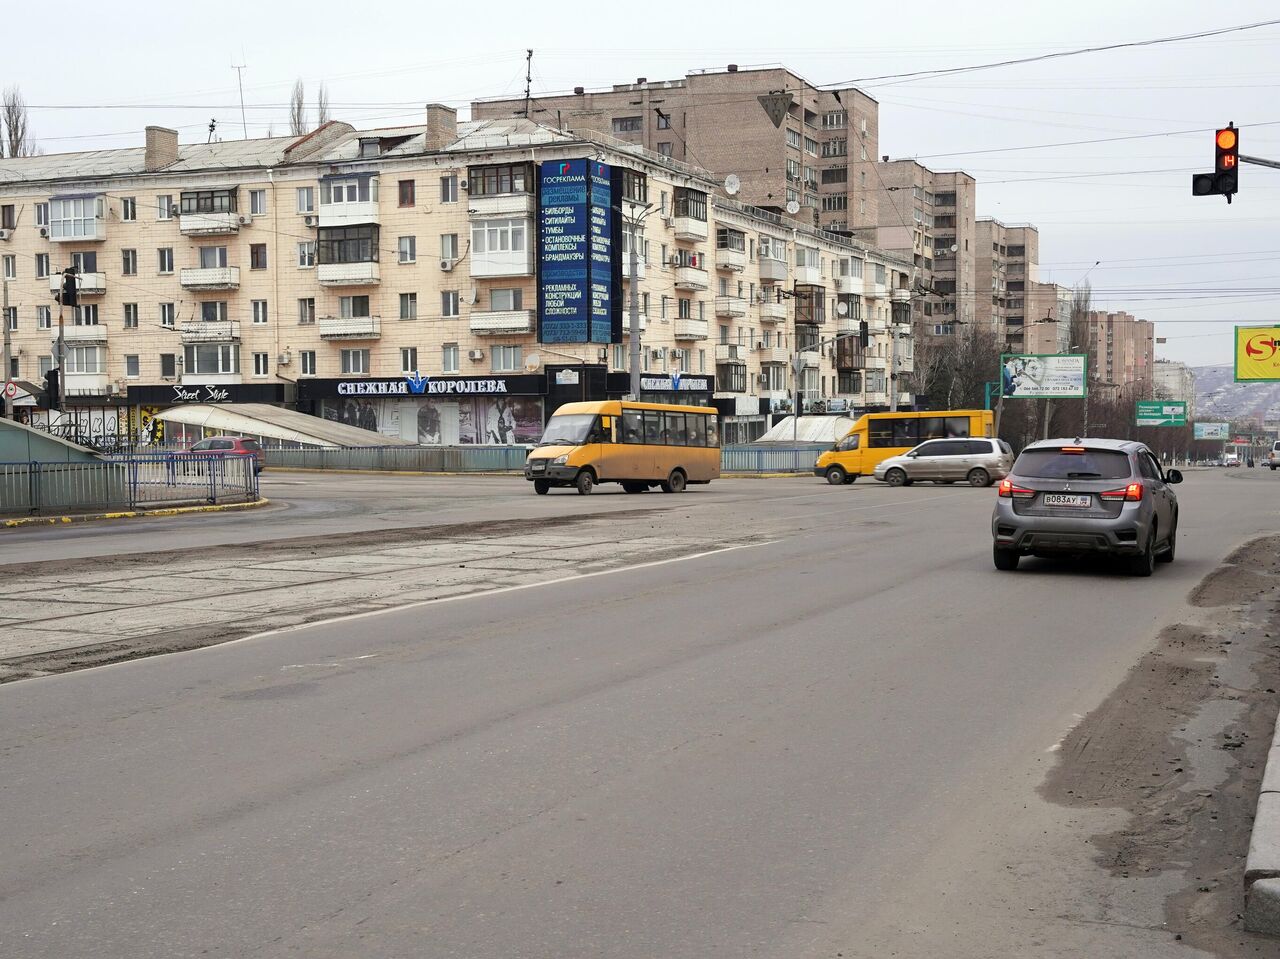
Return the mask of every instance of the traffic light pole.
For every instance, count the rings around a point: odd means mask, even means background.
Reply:
[[[3,288],[2,296],[3,310],[0,316],[3,326],[3,343],[2,356],[3,370],[0,374],[0,384],[7,383],[10,378],[11,366],[11,332],[8,318],[9,302],[9,292],[8,281],[5,277],[0,283]],[[12,406],[8,398],[4,394],[0,386],[0,418],[13,418]]]
[[[1269,160],[1265,159],[1241,154],[1237,157],[1240,163],[1247,163],[1275,169],[1280,169],[1280,161]]]

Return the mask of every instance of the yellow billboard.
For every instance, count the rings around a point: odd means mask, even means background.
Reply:
[[[1235,378],[1236,382],[1280,381],[1280,326],[1265,327],[1236,327],[1235,364]]]

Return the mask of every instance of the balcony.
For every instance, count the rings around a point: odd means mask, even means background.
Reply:
[[[834,289],[837,294],[848,295],[860,295],[863,293],[864,281],[862,277],[847,276],[838,276],[834,278]]]
[[[675,289],[691,291],[704,291],[708,289],[708,274],[706,270],[692,266],[676,266],[675,271]]]
[[[241,226],[251,225],[251,217],[237,212],[208,212],[206,213],[185,213],[178,215],[179,229],[183,235],[197,236],[237,234]]]
[[[490,251],[478,254],[473,248],[469,256],[471,278],[524,276],[530,276],[534,273],[532,251],[528,249],[511,251]]]
[[[814,350],[806,350],[798,354],[804,367],[815,368],[820,368],[822,357],[820,353]]]
[[[788,308],[786,303],[772,302],[760,303],[760,318],[762,323],[770,323],[785,322],[787,319]]]
[[[630,331],[630,314],[628,308],[624,306],[622,321],[622,332],[624,337],[628,335]],[[639,328],[642,334],[647,330],[647,314],[641,312],[639,315]]]
[[[477,335],[510,335],[535,333],[536,327],[535,319],[533,310],[510,310],[506,311],[472,312],[469,319],[470,332]],[[626,322],[624,314],[624,328]]]
[[[745,251],[726,248],[721,248],[716,250],[716,269],[722,271],[741,272],[746,268],[747,257]]]
[[[675,239],[681,241],[692,242],[707,241],[709,234],[707,221],[687,216],[675,216],[672,221],[672,228]]]
[[[182,344],[239,342],[241,335],[239,321],[231,320],[205,321],[192,320],[181,323],[179,330]]]
[[[319,203],[319,217],[318,224],[319,228],[379,224],[379,204],[377,200],[367,200],[338,203]]]
[[[624,283],[630,281],[630,276],[631,262],[629,253],[624,251],[622,255],[622,279]],[[642,280],[646,278],[646,261],[642,258],[638,258],[636,266],[636,273],[637,279]]]
[[[719,343],[715,347],[715,362],[720,363],[746,363],[748,349],[747,345]]]
[[[106,393],[110,385],[110,376],[106,373],[79,373],[68,371],[65,378],[65,390],[68,396],[77,395],[97,395]]]
[[[817,266],[796,266],[794,273],[794,283],[797,285],[822,285],[823,279],[820,271]]]
[[[362,316],[346,317],[324,316],[317,319],[317,329],[321,338],[328,340],[364,340],[380,338],[380,316]]]
[[[715,312],[717,317],[745,317],[747,312],[747,302],[744,298],[735,296],[716,296],[715,301]]]
[[[72,325],[64,323],[63,334],[66,343],[78,345],[99,344],[106,343],[108,338],[108,327],[104,324]],[[57,335],[57,327],[52,330],[55,342]]]
[[[885,299],[888,295],[888,290],[886,284],[882,282],[873,282],[866,285],[864,295],[868,299]]]
[[[707,340],[709,333],[709,326],[706,320],[687,318],[677,318],[674,322],[674,339],[679,340]]]
[[[79,296],[102,295],[106,294],[106,274],[101,272],[77,273],[77,285]],[[49,278],[49,284],[50,292],[55,294],[61,291],[63,279],[62,273],[54,273]]]
[[[322,263],[317,266],[317,280],[321,285],[338,287],[349,286],[364,286],[375,285],[380,282],[379,262],[336,263]]]
[[[762,256],[759,260],[759,275],[762,283],[777,282],[786,282],[789,277],[788,264],[784,261]]]
[[[535,209],[534,195],[527,193],[515,193],[489,196],[469,196],[467,203],[470,219],[485,219],[497,217],[515,217],[532,216]]]
[[[183,268],[180,272],[180,282],[184,289],[213,291],[238,289],[240,284],[240,267],[216,267],[214,268]]]

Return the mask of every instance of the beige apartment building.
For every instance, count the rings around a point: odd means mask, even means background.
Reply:
[[[1053,353],[1080,352],[1087,349],[1088,344],[1076,344],[1071,342],[1071,321],[1073,294],[1071,289],[1056,284],[1030,281],[1026,283],[1024,311],[1024,337],[1023,348],[1028,353]]]
[[[1154,326],[1150,321],[1141,320],[1126,312],[1091,311],[1088,316],[1089,331],[1090,377],[1102,390],[1137,396],[1150,396],[1153,382],[1154,366]]]
[[[305,136],[181,145],[173,131],[149,127],[144,148],[0,160],[0,258],[8,283],[12,378],[25,385],[19,414],[33,423],[74,423],[79,431],[134,436],[159,410],[190,403],[259,403],[291,408],[409,440],[440,444],[532,441],[555,406],[573,399],[622,396],[629,391],[627,336],[615,343],[538,343],[539,164],[587,158],[621,170],[621,262],[625,274],[632,245],[638,250],[644,399],[715,403],[724,414],[726,443],[760,435],[775,412],[793,408],[795,396],[853,410],[887,408],[891,374],[911,370],[911,331],[889,323],[891,291],[907,287],[910,263],[895,255],[735,201],[712,197],[718,181],[697,167],[591,131],[568,133],[523,118],[457,123],[453,109],[432,105],[420,125],[361,131],[335,121]],[[77,268],[80,305],[65,314],[67,410],[50,413],[41,383],[53,365],[59,306],[52,298],[66,267]]]
[[[977,254],[975,272],[974,322],[982,329],[989,329],[1005,342],[1007,348],[1015,352],[1026,351],[1028,339],[1026,330],[1029,318],[1027,297],[1032,283],[1038,281],[1039,243],[1038,229],[1032,224],[1007,225],[991,217],[983,217],[976,220],[976,236]]]
[[[871,172],[851,172],[856,164],[876,159],[878,148],[878,102],[856,88],[821,90],[786,68],[741,69],[731,64],[724,70],[693,72],[680,79],[651,81],[645,77],[598,92],[579,87],[571,95],[480,100],[471,105],[473,119],[525,116],[564,130],[598,132],[707,169],[721,179],[733,173],[742,185],[736,199],[780,214],[790,202],[799,205],[801,222],[837,231],[877,226],[878,187]],[[790,95],[792,101],[780,126],[775,126],[757,97],[774,94]]]
[[[1196,379],[1194,370],[1185,363],[1163,359],[1156,359],[1153,369],[1153,394],[1155,398],[1184,402],[1186,404],[1187,418],[1194,419],[1196,410]]]

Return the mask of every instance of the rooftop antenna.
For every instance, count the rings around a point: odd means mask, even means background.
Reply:
[[[531,79],[531,69],[532,59],[534,51],[531,48],[526,50],[526,76],[525,99],[524,118],[530,119]]]
[[[213,138],[216,130],[216,125],[217,121],[216,118],[211,118],[208,128],[207,144],[213,142]]]
[[[242,78],[242,72],[247,66],[243,64],[238,66],[233,64],[232,68],[236,70],[239,90],[240,105],[242,117],[242,125],[244,138],[248,140],[247,123],[245,112]]]

